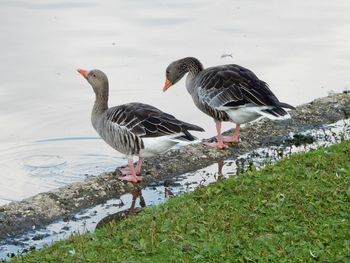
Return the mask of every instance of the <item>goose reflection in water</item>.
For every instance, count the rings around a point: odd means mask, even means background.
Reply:
[[[136,214],[140,212],[146,205],[144,198],[142,195],[142,189],[140,188],[136,188],[135,190],[131,192],[132,198],[131,206],[127,209],[110,215],[104,218],[96,225],[96,229],[100,229],[103,226],[111,222],[118,222],[128,217]],[[139,203],[140,207],[136,207],[135,208],[137,199],[139,199]]]

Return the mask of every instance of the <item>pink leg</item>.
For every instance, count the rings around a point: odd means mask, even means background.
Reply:
[[[238,143],[239,139],[240,129],[240,124],[236,124],[236,126],[233,137],[233,141],[234,143]]]
[[[144,159],[143,157],[139,157],[138,163],[135,169],[136,174],[139,175],[141,174],[141,169],[142,163]],[[129,166],[128,167],[120,168],[119,171],[124,175],[128,175],[132,174],[132,173]]]
[[[221,122],[219,121],[215,121],[216,125],[217,135],[217,143],[207,143],[205,144],[212,147],[216,147],[221,149],[226,148],[228,148],[228,146],[223,143],[223,139],[221,133]]]
[[[126,175],[121,177],[119,177],[119,179],[128,181],[136,183],[137,182],[142,180],[142,177],[138,176],[134,167],[133,160],[134,159],[130,158],[128,160],[128,168],[130,172],[131,173],[126,173],[127,169],[123,169]]]
[[[238,143],[239,139],[239,136],[240,124],[236,124],[236,126],[234,132],[233,137],[229,136],[223,136],[223,141],[225,142],[234,143]]]
[[[135,169],[137,175],[140,175],[141,173],[141,169],[142,163],[144,159],[143,157],[139,157],[138,163]]]
[[[119,170],[122,174],[123,175],[128,175],[132,174],[131,169],[130,171],[129,165],[128,167],[120,168]]]

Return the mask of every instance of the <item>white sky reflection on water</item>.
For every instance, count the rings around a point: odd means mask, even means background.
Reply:
[[[84,159],[85,154],[106,154],[123,162],[116,154],[99,140],[94,141],[86,140],[47,143],[44,147],[38,147],[34,141],[46,138],[92,137],[97,135],[90,125],[90,113],[94,97],[91,87],[75,70],[80,67],[88,69],[99,68],[106,72],[110,80],[110,106],[135,101],[150,103],[182,119],[199,125],[206,129],[206,133],[197,136],[207,137],[215,134],[215,128],[211,119],[196,109],[182,81],[167,92],[162,92],[165,67],[174,60],[186,56],[196,56],[206,67],[220,64],[237,63],[254,71],[259,77],[267,82],[281,101],[297,105],[327,94],[330,89],[339,92],[350,87],[350,1],[341,0],[334,3],[327,1],[282,1],[272,0],[264,1],[230,0],[212,1],[66,1],[0,1],[0,2],[0,70],[1,74],[0,95],[0,164],[2,168],[0,190],[2,194],[13,200],[24,197],[22,188],[14,189],[25,182],[26,188],[34,189],[30,195],[45,189],[45,179],[36,180],[20,164],[20,158],[42,155],[66,156],[67,162]],[[232,57],[220,58],[223,53],[232,54]],[[232,127],[228,123],[225,128]]]

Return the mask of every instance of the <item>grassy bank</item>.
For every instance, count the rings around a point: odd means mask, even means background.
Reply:
[[[153,208],[149,208],[140,214],[117,224],[112,223],[97,232],[74,236],[66,241],[58,242],[51,247],[34,252],[23,258],[16,258],[14,262],[229,262],[264,261],[282,262],[286,261],[305,262],[316,260],[323,262],[350,262],[350,141],[338,145],[305,154],[299,154],[259,171],[251,171],[238,178],[232,178],[170,200],[166,204]]]

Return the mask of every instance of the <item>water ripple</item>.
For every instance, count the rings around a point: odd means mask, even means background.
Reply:
[[[63,159],[62,156],[54,155],[35,155],[25,158],[20,161],[22,165],[28,168],[50,168],[60,166],[66,164],[66,160]]]

